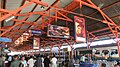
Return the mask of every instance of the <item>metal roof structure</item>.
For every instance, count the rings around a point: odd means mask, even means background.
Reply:
[[[48,24],[58,25],[63,26],[68,26],[66,27],[70,28],[70,34],[72,39],[70,39],[70,41],[74,40],[74,18],[72,17],[77,16],[85,18],[87,34],[88,38],[89,36],[89,41],[92,42],[92,40],[99,40],[115,38],[119,38],[120,27],[120,1],[118,0],[0,0],[0,34],[1,32],[0,37],[6,37],[11,38],[13,42],[12,43],[8,43],[0,42],[2,44],[6,44],[9,46],[13,46],[15,40],[19,38],[24,32],[30,29],[39,29],[43,31],[43,36],[40,37],[45,37],[46,32],[46,28]],[[54,38],[49,38],[48,39],[52,39],[50,40],[54,41]],[[11,19],[10,18],[12,17],[11,21],[7,19]],[[64,38],[63,41],[65,40],[66,41]],[[46,40],[47,43],[48,40]],[[56,39],[59,40],[61,39]],[[47,36],[46,38],[47,39]]]

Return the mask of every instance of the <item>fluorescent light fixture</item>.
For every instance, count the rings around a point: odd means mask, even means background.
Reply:
[[[102,3],[97,6],[100,8],[102,8],[104,4]]]
[[[16,17],[14,16],[13,16],[9,17],[9,18],[4,21],[7,22],[13,19],[14,18]]]

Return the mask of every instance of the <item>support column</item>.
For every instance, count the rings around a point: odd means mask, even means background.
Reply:
[[[58,51],[59,51],[58,55],[59,53],[59,60],[60,58],[60,49],[61,45],[60,42],[57,44],[59,49]]]
[[[59,60],[60,58],[60,46],[58,47],[59,49]]]
[[[52,48],[53,48],[52,44],[50,44],[50,55],[52,58]]]
[[[70,55],[70,59],[74,58],[73,57],[73,47],[71,42],[70,45],[70,49],[71,47]]]
[[[120,40],[117,40],[117,44],[118,50],[119,58],[120,60]]]
[[[115,32],[116,30],[115,34],[117,41],[117,45],[119,57],[120,60],[120,48],[119,41],[120,43],[118,36],[118,31],[117,30],[119,29],[115,28]]]
[[[118,50],[119,58],[120,60],[120,49],[119,40],[117,40],[117,44]]]
[[[0,9],[2,7],[2,3],[1,0],[0,1]],[[2,49],[0,46],[0,55],[2,52],[1,48]],[[0,29],[1,27],[1,22],[0,24]],[[1,14],[0,12],[0,16],[1,18]],[[0,33],[1,35],[1,30]]]
[[[45,43],[44,45],[44,53],[43,53],[45,57]]]
[[[71,49],[70,54],[70,59],[74,58],[73,57],[72,50],[73,52],[72,47],[73,49],[72,42],[72,37],[70,41],[70,43],[66,38],[66,41],[69,45]]]

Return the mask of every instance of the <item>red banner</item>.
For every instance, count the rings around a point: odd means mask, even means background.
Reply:
[[[86,42],[86,36],[85,23],[85,19],[83,18],[79,18],[81,17],[74,16],[75,28],[75,34],[76,42]]]
[[[33,49],[39,49],[40,42],[40,38],[34,37],[33,44]]]

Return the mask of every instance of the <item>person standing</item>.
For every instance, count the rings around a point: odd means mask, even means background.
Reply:
[[[30,59],[28,61],[28,67],[33,67],[34,65],[34,61],[33,56],[30,56]]]
[[[0,67],[3,67],[4,66],[4,62],[1,55],[0,56]]]
[[[13,59],[11,55],[8,57],[8,67],[10,67],[11,63]]]
[[[21,61],[21,62],[23,66],[24,67],[28,66],[27,65],[27,61],[26,61],[24,56],[22,56]]]
[[[44,67],[50,67],[50,60],[48,55],[47,55],[44,60]]]
[[[12,60],[10,67],[19,67],[21,63],[22,62],[18,59],[18,55],[15,55],[13,59],[15,60],[13,62]]]
[[[80,59],[80,62],[85,62],[86,57],[85,56],[84,54],[83,54]]]
[[[68,67],[75,67],[74,64],[75,62],[73,58],[71,58],[68,64]]]
[[[52,60],[51,58],[52,66],[53,67],[57,67],[57,59],[54,54]]]
[[[38,55],[36,59],[36,61],[34,66],[37,67],[42,67],[42,60],[40,56]]]
[[[44,60],[43,55],[41,55],[42,65],[42,67],[44,67]]]

